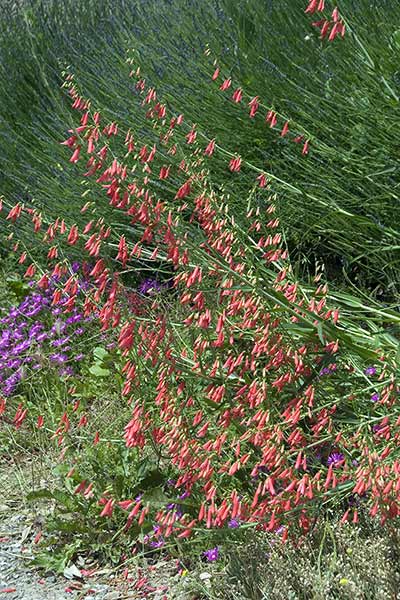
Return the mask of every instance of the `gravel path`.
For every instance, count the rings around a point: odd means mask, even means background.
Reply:
[[[37,534],[37,525],[32,517],[27,513],[8,515],[7,511],[8,507],[0,505],[0,599],[18,600],[132,600],[142,598],[153,600],[187,600],[194,597],[179,592],[175,586],[177,582],[176,569],[173,562],[161,561],[155,565],[139,570],[135,568],[125,575],[126,579],[114,575],[111,569],[94,569],[82,564],[69,566],[61,576],[50,573],[43,573],[29,565],[33,555],[34,541]],[[176,589],[175,593],[171,588]]]

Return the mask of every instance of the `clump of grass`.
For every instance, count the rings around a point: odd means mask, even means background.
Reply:
[[[230,600],[248,599],[255,600],[322,600],[329,598],[340,600],[380,600],[397,597],[400,575],[398,566],[399,536],[397,528],[379,526],[376,522],[366,519],[360,527],[349,524],[342,525],[335,520],[325,521],[321,519],[312,532],[297,542],[282,543],[279,537],[249,532],[231,545],[222,546],[219,564],[197,565],[189,572],[185,588],[201,594],[202,598]]]
[[[325,263],[330,279],[344,286],[348,280],[389,304],[398,300],[399,232],[396,223],[400,222],[396,199],[397,146],[392,133],[398,118],[399,77],[398,73],[399,37],[397,27],[400,9],[395,2],[383,5],[365,0],[340,7],[347,26],[346,38],[329,45],[320,42],[317,29],[306,16],[301,21],[305,2],[296,0],[264,9],[257,0],[248,0],[239,12],[230,2],[194,2],[190,10],[179,0],[167,3],[151,2],[119,2],[10,3],[9,17],[1,22],[2,78],[5,83],[1,97],[2,133],[0,144],[5,167],[0,187],[9,198],[32,202],[59,216],[67,205],[73,206],[79,194],[76,178],[63,167],[62,151],[57,143],[63,137],[67,108],[64,97],[58,93],[60,64],[69,64],[78,77],[84,76],[86,92],[108,116],[128,128],[132,119],[144,123],[134,107],[125,103],[131,97],[123,81],[124,61],[120,48],[140,48],[141,61],[155,85],[203,130],[216,136],[225,148],[230,142],[230,131],[236,130],[234,151],[267,165],[267,169],[296,188],[283,187],[279,209],[293,262],[302,278],[313,272],[315,261]],[[217,100],[209,84],[209,65],[197,59],[208,42],[223,72],[252,96],[256,96],[304,127],[318,144],[311,144],[312,161],[295,160],[285,144],[277,143],[261,119],[248,120],[226,97]],[[326,14],[335,6],[327,2]]]

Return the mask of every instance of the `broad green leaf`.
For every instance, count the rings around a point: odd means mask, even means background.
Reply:
[[[89,368],[89,372],[96,377],[106,377],[110,374],[109,370],[102,367],[100,363],[96,363]]]

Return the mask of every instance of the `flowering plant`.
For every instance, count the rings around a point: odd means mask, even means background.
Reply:
[[[74,169],[81,169],[94,199],[83,203],[81,214],[90,213],[85,225],[58,219],[50,224],[42,242],[47,245],[48,270],[38,279],[41,286],[50,276],[67,277],[69,267],[66,258],[72,247],[91,263],[82,311],[84,319],[96,314],[102,331],[117,331],[119,352],[123,359],[121,395],[130,413],[122,431],[114,432],[131,457],[152,463],[143,476],[105,487],[99,472],[75,482],[73,493],[97,511],[98,518],[124,520],[124,532],[156,529],[158,543],[172,535],[186,539],[199,529],[237,528],[231,523],[247,523],[271,532],[280,527],[284,539],[295,523],[307,532],[318,509],[334,502],[343,505],[343,519],[358,520],[358,505],[348,499],[366,496],[370,513],[385,519],[399,515],[398,446],[400,420],[396,407],[397,393],[396,373],[392,356],[364,341],[358,344],[342,325],[338,307],[330,300],[322,272],[316,273],[311,286],[302,285],[295,276],[279,219],[277,200],[286,188],[299,192],[294,183],[282,181],[279,175],[224,147],[160,100],[154,87],[146,82],[132,56],[128,58],[132,93],[140,100],[149,126],[147,132],[124,130],[114,121],[107,121],[81,92],[71,72],[65,72],[65,85],[79,119],[64,142]],[[263,122],[281,144],[290,144],[301,160],[313,160],[313,149],[318,150],[319,140],[272,106],[265,106],[258,95],[248,98],[240,86],[229,100],[239,106],[245,97],[249,120],[264,116]],[[126,274],[151,265],[163,274],[165,280],[145,280],[139,285],[140,310],[134,313],[124,306]],[[52,293],[52,302],[74,315],[79,286],[74,274]],[[36,233],[41,236],[42,215],[19,202],[6,213],[10,223],[31,221]],[[230,89],[232,82],[215,64],[209,78],[222,94]],[[214,181],[219,168],[229,177],[228,192]],[[112,443],[96,431],[95,446]],[[31,278],[38,269],[33,260],[25,274]],[[363,419],[357,414],[356,403],[366,407]],[[371,389],[380,395],[376,402],[370,402]],[[345,31],[335,20],[336,34]],[[78,477],[72,466],[68,478]],[[173,477],[173,490],[166,482]]]

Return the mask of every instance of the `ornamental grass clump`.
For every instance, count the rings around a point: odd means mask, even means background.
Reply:
[[[121,473],[105,482],[99,466],[90,468],[71,452],[62,455],[71,461],[66,484],[88,522],[103,530],[117,523],[119,536],[135,537],[144,532],[153,548],[161,546],[167,538],[190,538],[200,531],[234,529],[232,522],[272,532],[281,528],[283,540],[295,526],[307,532],[318,515],[335,506],[342,520],[358,522],[360,505],[382,521],[399,516],[399,417],[395,359],[391,344],[382,349],[360,328],[354,335],[329,297],[323,270],[316,273],[310,286],[296,280],[281,230],[277,205],[285,188],[296,189],[296,183],[282,181],[280,176],[224,146],[162,101],[153,85],[145,80],[134,55],[128,58],[132,102],[138,99],[146,115],[146,130],[124,129],[116,122],[104,119],[101,110],[83,95],[71,71],[64,71],[64,84],[77,118],[65,141],[66,159],[82,181],[82,214],[88,219],[82,226],[75,217],[47,222],[45,214],[20,202],[7,211],[6,221],[26,227],[31,220],[39,244],[46,248],[47,266],[32,260],[25,274],[39,276],[39,284],[51,276],[63,277],[52,297],[67,315],[77,306],[78,275],[68,273],[71,252],[90,264],[82,312],[84,319],[96,315],[101,331],[117,333],[126,422],[109,437],[94,428],[88,417],[80,444],[95,445],[98,455],[125,446],[116,459],[136,468],[135,477]],[[279,141],[291,147],[295,161],[312,161],[317,140],[291,119],[253,96],[245,101],[249,119],[261,117]],[[142,281],[138,290],[140,310],[132,310],[126,299],[128,289],[142,272],[150,272],[153,282]],[[233,83],[213,64],[209,82],[225,93]],[[341,43],[345,28],[334,21],[329,43]],[[236,88],[230,101],[244,104],[244,89]],[[31,254],[13,235],[14,251]]]
[[[45,2],[33,5],[28,0],[3,0],[6,17],[0,25],[1,64],[0,117],[1,190],[11,202],[24,201],[27,206],[44,207],[48,218],[67,218],[71,210],[81,224],[79,209],[80,180],[64,161],[63,147],[57,145],[65,127],[72,127],[66,101],[58,91],[60,64],[69,64],[80,81],[84,81],[86,93],[109,121],[116,120],[126,131],[134,121],[137,130],[145,131],[142,117],[130,101],[123,83],[124,62],[121,49],[137,47],[146,73],[162,94],[204,132],[217,138],[220,145],[256,164],[264,166],[294,187],[285,187],[277,199],[283,234],[290,250],[293,267],[301,278],[313,273],[315,261],[324,262],[331,285],[361,290],[387,304],[398,305],[399,233],[400,214],[396,195],[398,154],[396,137],[392,135],[398,122],[400,22],[400,5],[395,1],[368,0],[336,5],[333,0],[315,4],[299,0],[263,4],[256,0],[248,0],[240,6],[230,0],[191,0],[190,9],[184,0],[133,2],[122,0]],[[291,146],[265,126],[263,110],[253,119],[245,119],[240,103],[230,102],[230,97],[237,88],[247,92],[242,103],[258,95],[261,102],[290,117],[289,130],[302,125],[309,140],[313,161],[299,161]],[[209,84],[210,66],[198,56],[210,40],[224,79],[232,79],[232,87],[218,96]],[[229,173],[216,169],[217,181],[229,187]],[[242,182],[235,178],[236,200],[239,204],[247,192],[237,193]]]

